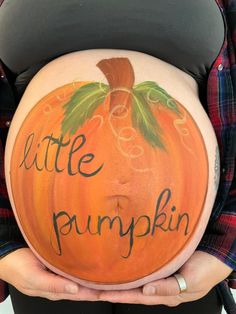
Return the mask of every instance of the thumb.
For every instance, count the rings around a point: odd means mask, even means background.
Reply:
[[[180,292],[179,286],[177,280],[175,279],[176,278],[172,276],[165,279],[161,279],[156,281],[154,281],[143,286],[143,294],[151,296],[151,295],[166,296],[174,296],[179,294]]]
[[[71,293],[76,294],[79,290],[79,285],[74,282],[59,275],[53,273],[49,271],[41,269],[39,272],[38,276],[34,280],[34,284],[39,291],[41,291],[53,293]]]

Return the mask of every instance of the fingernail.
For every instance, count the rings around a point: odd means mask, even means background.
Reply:
[[[146,286],[148,287],[144,287],[143,292],[144,295],[155,295],[156,291],[156,288],[153,286]]]
[[[68,293],[70,293],[74,294],[78,292],[78,290],[79,290],[77,285],[70,285],[72,284],[68,285],[65,287],[65,291]]]

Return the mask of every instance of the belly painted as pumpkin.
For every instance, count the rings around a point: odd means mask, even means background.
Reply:
[[[187,109],[152,79],[135,84],[135,69],[129,57],[102,58],[95,66],[103,73],[108,83],[97,81],[75,81],[64,85],[53,90],[45,96],[26,114],[15,139],[9,164],[10,170],[5,172],[9,179],[8,189],[12,192],[13,209],[22,232],[33,251],[52,270],[88,286],[108,289],[112,287],[123,288],[138,286],[151,279],[165,276],[179,268],[196,246],[205,227],[199,227],[210,213],[204,214],[209,186],[209,167],[216,167],[209,164],[208,155],[204,138],[197,124]]]

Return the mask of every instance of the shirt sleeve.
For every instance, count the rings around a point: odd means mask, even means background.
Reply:
[[[0,258],[1,258],[9,253],[19,247],[25,246],[26,244],[25,240],[24,240],[18,227],[8,198],[4,175],[3,150],[2,144],[0,141],[0,160],[1,174],[0,197]]]
[[[236,289],[236,175],[234,172],[234,179],[227,199],[218,217],[214,221],[210,221],[207,228],[205,233],[198,247],[198,249],[206,252],[215,256],[234,270],[230,276],[227,279],[229,286]]]

